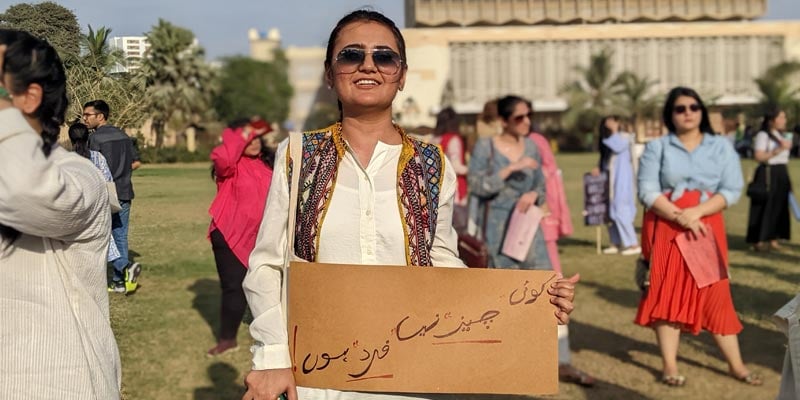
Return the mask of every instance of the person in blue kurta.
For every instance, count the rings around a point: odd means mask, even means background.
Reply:
[[[609,226],[609,234],[612,246],[604,250],[604,254],[612,254],[635,255],[641,252],[634,224],[637,212],[636,203],[636,191],[634,181],[634,169],[631,151],[632,139],[630,135],[619,130],[619,119],[615,116],[608,116],[601,121],[599,132],[602,139],[602,144],[610,155],[607,161],[607,172],[609,176],[609,216],[612,222]]]

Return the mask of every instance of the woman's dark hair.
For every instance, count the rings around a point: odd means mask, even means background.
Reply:
[[[84,123],[76,122],[69,126],[68,132],[71,143],[73,147],[73,151],[86,158],[90,159],[90,151],[88,142],[89,140],[89,129]]]
[[[604,144],[603,139],[610,137],[614,133],[606,126],[606,122],[610,119],[619,120],[619,116],[615,115],[611,115],[601,118],[598,129],[598,145],[600,156],[599,167],[601,171],[607,171],[607,165],[611,158],[612,152],[610,148]]]
[[[267,145],[263,137],[259,137],[261,146],[259,159],[267,166],[274,169],[275,150]],[[231,129],[240,129],[251,123],[251,119],[247,118],[238,118],[230,122],[227,127]],[[210,172],[212,180],[216,180],[216,175],[213,163]]]
[[[359,9],[346,15],[338,21],[331,33],[327,43],[326,54],[324,65],[326,72],[329,71],[333,63],[335,55],[333,53],[336,41],[342,29],[348,25],[358,22],[373,22],[381,24],[391,31],[396,40],[402,64],[400,69],[405,69],[407,66],[406,48],[405,41],[400,30],[395,23],[391,19],[376,11],[368,9]],[[341,122],[342,116],[342,106],[341,102],[337,100],[340,115],[339,119]]]
[[[507,121],[513,114],[514,110],[519,103],[525,103],[528,107],[532,109],[532,103],[529,101],[521,97],[512,95],[508,95],[499,99],[497,102],[497,110],[498,114],[502,119]]]
[[[42,89],[41,104],[31,116],[39,121],[42,127],[43,153],[48,157],[57,141],[60,129],[64,122],[64,117],[68,104],[68,100],[66,92],[66,75],[61,61],[55,49],[45,41],[37,38],[26,32],[6,29],[0,29],[0,45],[7,45],[4,57],[2,74],[10,76],[10,87],[7,88],[12,95],[24,92],[30,84],[38,84]],[[11,227],[0,225],[0,236],[11,243],[19,237],[20,233]]]
[[[673,120],[673,114],[676,100],[682,96],[691,97],[695,99],[700,107],[702,115],[699,128],[702,133],[716,134],[711,127],[711,125],[707,109],[699,95],[695,90],[687,87],[675,87],[669,92],[663,108],[662,117],[664,125],[668,128],[669,132],[675,132],[676,130]]]
[[[451,107],[446,107],[437,114],[437,120],[433,135],[439,136],[445,133],[459,133],[460,125],[460,120],[455,110]]]
[[[770,126],[783,111],[780,107],[775,106],[771,106],[766,108],[763,114],[763,118],[760,129],[765,132],[766,132],[770,135],[772,130]]]
[[[497,119],[498,115],[497,110],[498,110],[497,103],[497,99],[493,99],[486,102],[484,105],[483,111],[479,114],[478,119],[488,124]]]

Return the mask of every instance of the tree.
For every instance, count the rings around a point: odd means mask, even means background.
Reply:
[[[612,85],[613,92],[618,102],[619,109],[622,110],[621,115],[630,118],[638,134],[640,130],[640,124],[644,118],[657,118],[660,104],[660,98],[651,94],[652,89],[659,82],[645,77],[641,77],[630,71],[624,71],[618,75]]]
[[[592,55],[588,66],[574,66],[575,70],[581,74],[579,79],[567,84],[561,89],[561,93],[567,96],[569,106],[562,119],[564,125],[571,129],[583,132],[594,130],[601,117],[610,114],[618,114],[622,111],[618,105],[620,103],[615,92],[614,85],[620,78],[612,76],[612,63],[611,59],[613,52],[607,48],[599,53]]]
[[[125,60],[124,53],[119,49],[114,49],[109,45],[108,40],[111,32],[111,28],[101,27],[95,32],[90,24],[88,26],[88,33],[82,37],[82,54],[81,59],[84,64],[98,69],[107,73],[111,73],[114,67],[118,65],[125,65]]]
[[[79,54],[81,39],[80,28],[74,13],[64,7],[53,2],[48,1],[36,4],[22,3],[10,6],[0,17],[0,28],[24,30],[38,37],[46,39],[56,49],[63,60],[68,63]]]
[[[281,122],[287,118],[289,111],[290,100],[293,94],[293,89],[289,83],[288,72],[288,63],[282,51],[276,50],[273,62],[263,62],[240,56],[225,59],[220,75],[219,92],[214,99],[214,108],[221,119],[229,121],[241,117],[259,115],[270,121]]]
[[[209,117],[211,99],[216,91],[216,73],[204,59],[204,51],[196,42],[193,34],[190,30],[176,26],[167,21],[160,19],[157,25],[146,35],[151,46],[134,76],[144,89],[143,103],[152,120],[152,128],[156,137],[156,147],[162,147],[164,134],[168,123],[182,130]]]
[[[770,107],[777,107],[787,112],[787,115],[793,112],[796,114],[800,106],[800,85],[797,84],[797,75],[800,74],[800,62],[790,61],[777,64],[767,69],[764,74],[754,80],[760,92],[762,97],[759,103],[760,113]],[[800,115],[795,115],[797,119]]]

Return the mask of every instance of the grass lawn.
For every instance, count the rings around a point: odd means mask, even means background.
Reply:
[[[670,388],[659,384],[661,361],[652,331],[632,324],[640,294],[633,284],[634,258],[595,255],[595,227],[582,226],[582,175],[597,161],[594,155],[558,155],[558,160],[563,172],[576,234],[559,244],[565,273],[581,272],[582,278],[570,327],[574,364],[596,376],[601,381],[594,389],[582,389],[573,385],[561,385],[559,399],[767,399],[776,397],[786,340],[769,319],[771,314],[798,292],[800,244],[790,243],[779,253],[749,253],[744,238],[749,200],[745,197],[726,213],[734,303],[745,327],[739,339],[747,366],[766,377],[763,388],[748,387],[727,377],[727,367],[709,334],[684,335],[679,354],[681,373],[688,377],[684,388]],[[112,323],[120,349],[123,369],[123,390],[126,399],[239,399],[244,392],[243,377],[249,367],[249,336],[245,325],[239,331],[240,350],[211,359],[204,354],[214,343],[219,320],[219,286],[210,245],[206,238],[209,220],[207,210],[215,192],[207,163],[175,165],[146,165],[134,174],[136,197],[133,203],[130,239],[131,253],[144,267],[140,290],[132,296],[111,296]],[[792,177],[800,177],[800,164],[794,162],[789,169]],[[742,166],[748,177],[754,165],[748,161]],[[800,238],[800,227],[793,223],[793,238]]]

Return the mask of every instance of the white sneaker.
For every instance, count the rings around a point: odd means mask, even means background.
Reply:
[[[616,246],[611,246],[602,250],[602,253],[605,254],[618,254],[619,252],[619,248]]]
[[[641,253],[641,249],[640,245],[635,247],[630,247],[626,249],[625,249],[620,253],[624,256],[633,255],[637,255]]]

